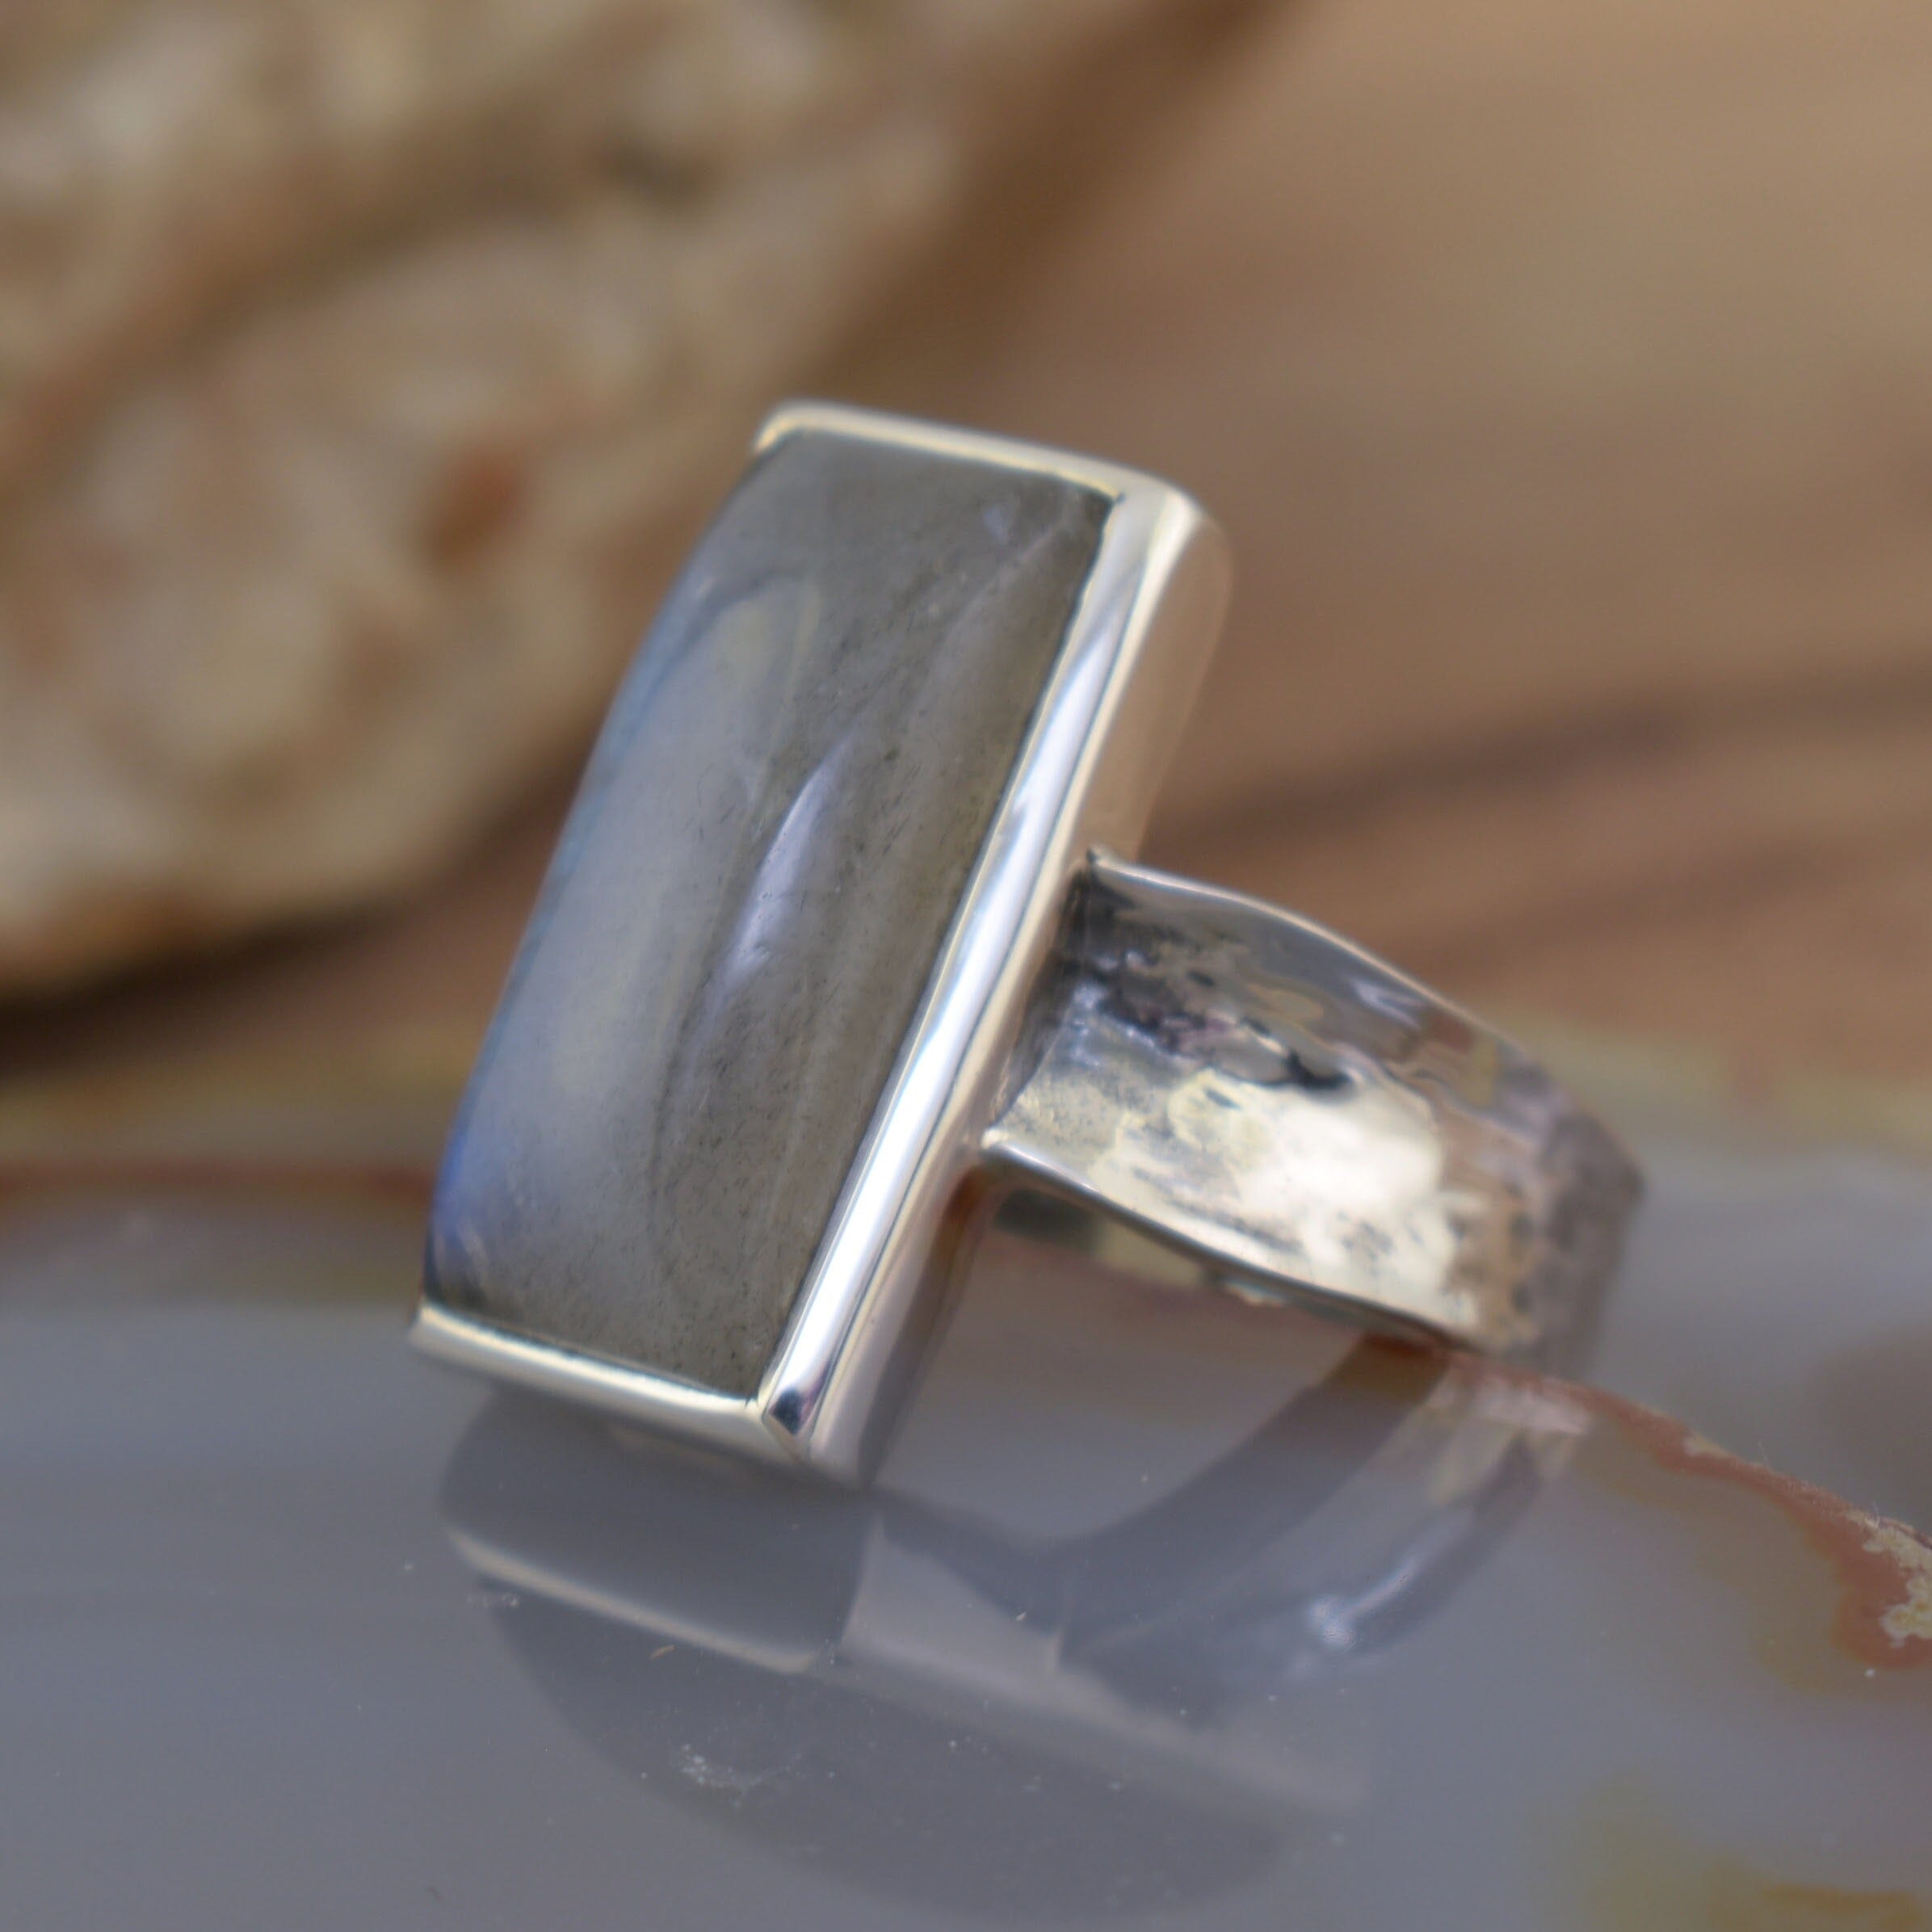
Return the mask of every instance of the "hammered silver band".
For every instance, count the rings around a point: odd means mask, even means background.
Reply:
[[[1317,926],[1245,897],[1097,855],[1076,891],[1058,974],[1039,1005],[1023,1075],[984,1143],[991,1160],[1127,1220],[1231,1272],[1363,1321],[1430,1335],[1499,1357],[1547,1363],[1569,1361],[1589,1332],[1639,1187],[1635,1169],[1615,1139],[1519,1048],[1409,979]]]

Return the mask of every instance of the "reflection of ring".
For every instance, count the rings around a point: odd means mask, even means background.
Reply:
[[[1000,1176],[1027,1178],[1128,1218],[1225,1268],[1366,1321],[1430,1332],[1492,1352],[1548,1359],[1586,1325],[1636,1186],[1626,1157],[1522,1052],[1401,976],[1299,918],[1127,863],[1217,628],[1227,580],[1223,540],[1190,501],[1159,482],[1084,459],[841,410],[800,406],[767,424],[757,459],[679,579],[616,700],[453,1135],[436,1199],[418,1342],[436,1354],[712,1441],[783,1455],[850,1480],[871,1466],[967,1232]]]
[[[1339,1906],[1336,1871],[1386,1814],[1446,1716],[1428,1686],[1457,1686],[1456,1734],[1488,1696],[1480,1659],[1496,1648],[1497,1603],[1541,1628],[1551,1552],[1523,1521],[1588,1426],[1558,1387],[1252,1305],[1179,1308],[1142,1271],[1056,1250],[1009,1227],[976,1251],[961,1313],[871,1491],[801,1490],[783,1472],[683,1454],[514,1392],[482,1407],[443,1469],[439,1512],[504,1640],[557,1715],[636,1787],[880,1900],[1054,1924],[1114,1920],[1157,1905],[1172,1918],[1284,1871],[1323,1923],[1387,1922]],[[1492,1779],[1453,1834],[1480,1863],[1495,1860]],[[1559,1481],[1556,1514],[1579,1499]],[[794,1922],[823,1922],[800,1900]]]

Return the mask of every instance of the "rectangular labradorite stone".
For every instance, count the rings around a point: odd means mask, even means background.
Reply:
[[[435,1300],[514,1331],[741,1396],[754,1391],[783,1331],[923,993],[1094,558],[1109,499],[1052,477],[819,431],[798,431],[768,450],[737,489],[672,591],[616,697],[453,1132],[431,1220],[428,1292]]]

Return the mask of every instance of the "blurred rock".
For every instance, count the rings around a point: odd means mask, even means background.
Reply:
[[[60,985],[184,946],[379,900],[423,879],[585,737],[692,511],[729,473],[762,406],[810,373],[1018,153],[1073,149],[1104,111],[1079,77],[1144,43],[1193,48],[1231,8],[1170,0],[32,0],[0,16],[0,990]]]

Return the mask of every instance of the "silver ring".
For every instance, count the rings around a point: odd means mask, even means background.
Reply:
[[[1363,1322],[1543,1363],[1566,1358],[1586,1335],[1639,1186],[1628,1157],[1525,1052],[1422,987],[1317,926],[1254,901],[1132,864],[1157,784],[1213,646],[1228,590],[1225,540],[1191,501],[1162,482],[1081,456],[842,408],[795,405],[766,423],[750,466],[672,590],[614,704],[452,1132],[435,1199],[415,1342],[433,1354],[681,1434],[860,1481],[876,1463],[972,1237],[1002,1191],[1024,1182],[1125,1219],[1229,1275]]]

